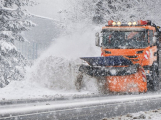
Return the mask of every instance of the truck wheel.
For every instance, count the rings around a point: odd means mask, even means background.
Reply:
[[[82,74],[78,74],[78,75],[75,82],[76,89],[79,91],[81,91],[82,85],[83,83],[81,82],[83,82],[82,78],[83,80],[83,75]]]
[[[99,93],[104,94],[105,94],[109,93],[107,87],[106,78],[104,77],[99,77],[98,79],[97,77],[97,81],[98,89]]]
[[[152,67],[152,80],[150,82],[151,87],[152,91],[156,91],[159,90],[159,78],[158,71],[158,67],[157,63],[154,63]]]

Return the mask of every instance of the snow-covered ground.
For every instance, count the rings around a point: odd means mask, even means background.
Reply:
[[[55,90],[43,87],[39,85],[35,82],[30,83],[26,81],[20,81],[18,82],[11,82],[11,84],[4,88],[0,90],[0,101],[2,100],[6,100],[23,99],[46,98],[55,98],[59,97],[58,98],[63,96],[64,97],[71,97],[77,95],[87,95],[92,93],[88,91],[77,92],[76,90],[62,91],[64,90]]]
[[[148,111],[135,113],[130,113],[126,115],[114,117],[112,118],[105,118],[101,120],[161,120],[161,109],[157,109],[155,110]]]

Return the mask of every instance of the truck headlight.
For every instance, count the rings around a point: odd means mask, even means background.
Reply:
[[[117,74],[117,73],[116,69],[112,69],[109,71],[112,76],[113,74],[113,76]]]

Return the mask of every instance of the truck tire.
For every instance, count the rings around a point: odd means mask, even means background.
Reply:
[[[98,90],[100,94],[105,94],[109,93],[108,88],[107,90],[107,85],[106,78],[104,77],[98,77],[97,80]]]
[[[75,82],[76,89],[80,92],[83,84],[83,74],[79,73],[81,74],[78,74],[78,75]]]
[[[152,80],[150,80],[150,86],[152,91],[156,91],[159,90],[159,76],[158,72],[159,72],[158,68],[158,64],[156,63],[154,63],[151,70],[152,70]]]

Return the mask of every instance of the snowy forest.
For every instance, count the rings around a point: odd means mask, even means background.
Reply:
[[[0,87],[3,87],[9,84],[11,80],[12,81],[15,80],[19,81],[23,79],[24,77],[25,71],[24,67],[27,65],[27,61],[23,56],[19,50],[18,52],[15,46],[14,47],[14,42],[17,41],[23,42],[26,41],[24,37],[21,34],[22,30],[23,31],[29,30],[29,28],[34,26],[34,24],[30,21],[26,19],[30,17],[30,15],[22,7],[24,6],[33,5],[34,3],[30,1],[26,0],[1,0],[0,3],[1,3],[0,6],[0,52],[1,56],[0,61],[0,77]]]

